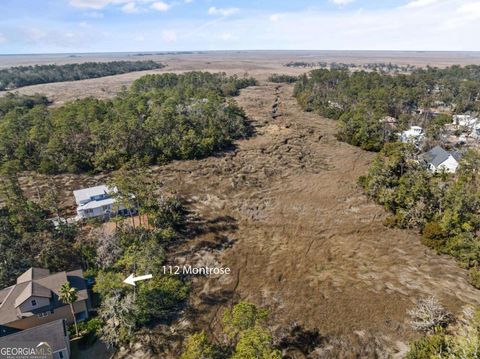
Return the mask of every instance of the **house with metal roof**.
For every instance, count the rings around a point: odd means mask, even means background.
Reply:
[[[7,353],[8,348],[11,351],[19,346],[25,348],[25,347],[32,348],[36,350],[43,350],[43,352],[55,359],[70,359],[70,342],[65,320],[60,319],[48,323],[24,330],[18,330],[14,333],[0,338],[0,353],[2,349]]]
[[[76,320],[82,320],[88,318],[90,306],[87,288],[81,269],[68,272],[50,273],[50,270],[39,268],[31,268],[18,277],[16,284],[1,290],[0,291],[0,337],[10,334],[16,330],[27,329],[53,321],[60,319],[65,319],[68,323],[72,323],[73,319],[69,305],[61,301],[60,296],[60,289],[63,284],[69,282],[71,286],[77,288],[77,301],[73,304]]]
[[[129,215],[137,212],[133,209],[125,208],[122,204],[117,201],[116,195],[118,191],[116,187],[110,188],[105,185],[101,185],[93,187],[77,190],[73,192],[77,206],[77,215],[76,219],[79,220],[91,218],[102,218],[107,219],[119,215]]]
[[[435,147],[419,156],[419,160],[427,165],[429,170],[433,172],[445,171],[451,173],[455,173],[459,165],[459,161],[461,160],[461,153],[457,151],[447,151],[439,146],[435,146]]]
[[[424,139],[425,137],[424,131],[422,127],[418,126],[412,126],[407,130],[400,133],[399,134],[399,138],[401,142],[406,143],[411,143],[417,146],[419,146]]]

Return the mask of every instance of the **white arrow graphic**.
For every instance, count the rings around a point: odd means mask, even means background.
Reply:
[[[144,280],[153,278],[151,274],[135,277],[134,278],[134,274],[132,274],[122,282],[134,286],[136,286],[135,282]]]

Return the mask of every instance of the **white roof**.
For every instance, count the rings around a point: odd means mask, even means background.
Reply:
[[[407,130],[402,132],[402,135],[408,137],[418,137],[423,135],[423,128],[418,126],[411,126],[410,129]]]
[[[112,191],[115,192],[116,188],[112,190],[110,190],[108,186],[104,185],[100,185],[98,186],[92,187],[78,190],[74,191],[73,192],[77,205],[80,205],[82,201],[83,202],[90,200],[91,197],[97,196],[101,195],[106,194]]]
[[[105,199],[97,201],[91,201],[83,205],[78,206],[78,210],[82,210],[98,208],[103,206],[115,204],[116,200],[115,198],[108,198],[106,199]]]

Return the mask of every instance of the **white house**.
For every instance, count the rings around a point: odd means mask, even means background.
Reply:
[[[447,151],[440,146],[436,146],[429,151],[419,156],[420,161],[422,161],[427,164],[428,168],[431,172],[435,172],[444,171],[451,173],[455,173],[459,165],[459,162],[461,158],[461,154],[456,151]]]
[[[126,209],[123,205],[119,204],[114,196],[118,192],[117,188],[110,188],[105,185],[102,185],[73,191],[77,206],[77,220],[98,217],[107,218],[118,215],[127,215],[136,212],[134,209]]]
[[[478,118],[471,115],[454,115],[453,118],[453,124],[459,127],[470,129],[474,128],[479,123],[479,119]]]
[[[408,130],[404,131],[399,134],[400,140],[401,142],[408,143],[412,143],[416,145],[419,145],[424,138],[424,132],[422,127],[418,126],[411,126]]]

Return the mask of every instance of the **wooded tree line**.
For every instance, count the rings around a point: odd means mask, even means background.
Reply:
[[[224,74],[214,74],[198,72],[193,72],[180,75],[172,74],[148,75],[136,80],[129,90],[125,89],[116,97],[110,100],[101,100],[90,98],[73,101],[53,110],[47,106],[47,99],[41,96],[29,97],[9,94],[0,101],[0,163],[15,162],[21,170],[33,170],[49,174],[65,172],[94,172],[118,169],[127,163],[160,164],[176,159],[194,159],[203,157],[232,144],[233,140],[248,136],[251,130],[243,110],[228,97],[237,94],[240,89],[257,83],[251,78],[228,77]]]
[[[382,151],[372,164],[367,175],[360,178],[359,182],[367,194],[394,214],[386,220],[386,224],[403,228],[417,228],[422,232],[422,243],[440,252],[454,256],[462,266],[470,270],[470,280],[473,285],[480,288],[480,229],[480,153],[476,150],[471,150],[465,153],[462,159],[461,164],[455,175],[445,173],[433,174],[427,171],[415,159],[413,145],[398,143],[386,144]]]
[[[15,169],[9,166],[4,166],[0,173],[0,264],[0,289],[13,284],[18,276],[32,266],[47,268],[53,271],[71,270],[82,266],[83,262],[82,248],[74,243],[77,235],[77,228],[73,226],[60,225],[57,229],[49,219],[55,211],[56,194],[54,186],[50,184],[48,191],[41,194],[35,202],[27,198],[22,190],[18,181],[18,175]]]
[[[416,111],[420,109],[429,109],[439,103],[451,105],[455,113],[463,113],[471,111],[480,111],[480,66],[472,65],[466,67],[454,66],[444,69],[433,68],[417,69],[410,74],[389,75],[384,73],[359,71],[351,73],[347,70],[328,70],[324,69],[311,71],[309,75],[301,76],[295,87],[295,96],[304,110],[317,112],[322,115],[339,121],[340,129],[338,135],[339,139],[367,150],[380,151],[384,143],[394,139],[385,135],[384,125],[380,120],[386,116],[391,116],[399,119],[400,123],[406,125],[417,117]]]
[[[114,61],[112,62],[90,62],[60,65],[46,65],[24,66],[13,67],[0,70],[0,90],[10,90],[25,86],[48,83],[67,81],[73,81],[114,75],[137,71],[157,69],[164,67],[162,64],[154,61]]]
[[[276,83],[294,83],[299,79],[297,78],[299,77],[290,75],[282,74],[271,74],[273,75],[269,76],[268,81]]]

